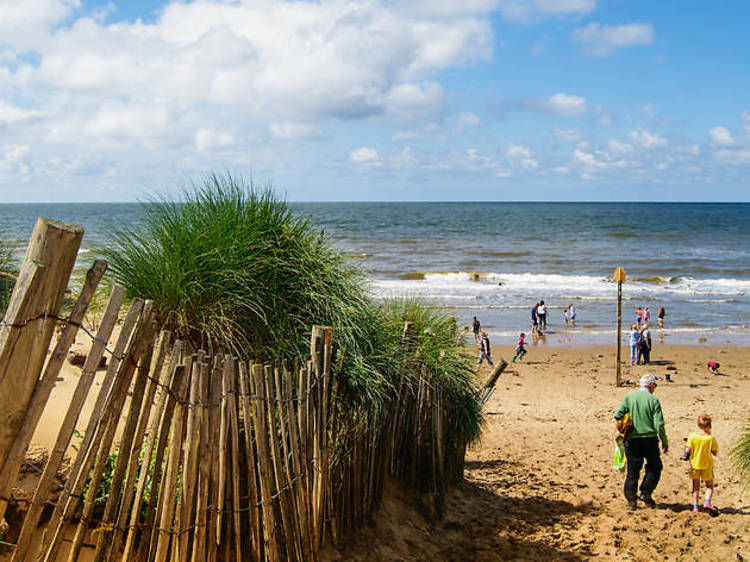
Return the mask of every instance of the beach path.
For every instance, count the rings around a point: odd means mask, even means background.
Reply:
[[[654,497],[659,506],[652,510],[640,504],[636,513],[627,512],[622,494],[624,475],[612,469],[613,439],[612,412],[628,389],[614,387],[614,349],[602,347],[531,349],[522,364],[512,366],[501,377],[494,395],[486,405],[487,423],[481,442],[468,451],[464,485],[449,492],[442,521],[430,520],[419,506],[419,498],[392,487],[372,525],[359,533],[347,548],[327,550],[326,559],[383,560],[622,560],[750,560],[750,492],[744,491],[731,467],[728,452],[740,434],[748,414],[750,399],[750,349],[689,346],[656,346],[652,359],[655,364],[624,369],[624,379],[637,380],[645,371],[662,378],[656,391],[664,411],[671,448],[662,458],[665,467]],[[715,464],[716,484],[714,502],[722,511],[719,517],[691,513],[687,463],[680,459],[684,438],[695,429],[697,415],[710,412],[720,452]],[[705,364],[711,358],[721,361],[723,376],[708,375]],[[496,346],[495,357],[510,357],[512,349]],[[663,380],[669,372],[674,383]]]

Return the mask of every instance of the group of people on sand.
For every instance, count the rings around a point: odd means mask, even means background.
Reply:
[[[628,510],[635,511],[639,501],[651,508],[657,507],[653,494],[659,481],[663,467],[659,447],[665,455],[669,448],[661,404],[654,394],[657,384],[656,378],[650,374],[644,374],[639,381],[640,388],[627,394],[615,410],[614,415],[617,431],[623,436],[626,459],[626,477],[623,490]],[[696,513],[702,511],[699,501],[701,480],[706,488],[703,509],[713,515],[719,514],[712,504],[714,487],[713,458],[718,452],[718,443],[711,434],[712,422],[711,417],[704,413],[697,417],[698,431],[689,434],[682,458],[690,463],[692,511]],[[639,488],[640,474],[645,462],[645,472]]]

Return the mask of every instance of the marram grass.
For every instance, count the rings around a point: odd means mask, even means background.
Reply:
[[[413,397],[421,376],[442,390],[446,464],[462,463],[464,446],[478,437],[482,420],[471,367],[454,320],[414,301],[379,303],[370,297],[363,274],[338,251],[323,234],[312,229],[308,218],[293,215],[285,201],[277,199],[271,189],[259,189],[227,175],[212,175],[184,191],[180,200],[155,199],[145,203],[143,223],[116,231],[109,247],[100,251],[107,260],[115,282],[125,286],[129,295],[153,300],[162,325],[195,346],[213,353],[227,352],[246,359],[269,362],[304,359],[309,352],[310,327],[316,324],[332,326],[335,341],[346,354],[343,369],[336,377],[336,403],[331,406],[347,411],[345,433],[375,426],[387,429],[400,389]],[[404,322],[412,322],[415,338],[413,346],[403,346]]]
[[[744,485],[750,489],[750,418],[745,422],[744,432],[731,451],[731,455],[732,463]]]
[[[0,241],[0,319],[4,314],[8,304],[15,284],[15,280],[18,273],[18,269],[13,259],[13,253],[10,247]]]

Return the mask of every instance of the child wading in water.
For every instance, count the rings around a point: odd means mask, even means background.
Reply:
[[[700,480],[704,480],[706,491],[704,509],[714,512],[714,508],[712,504],[712,495],[714,486],[713,463],[713,457],[718,453],[718,445],[716,439],[711,434],[711,417],[706,414],[701,414],[696,421],[701,432],[694,432],[689,435],[686,444],[684,459],[690,461],[690,477],[692,481],[692,488],[693,512],[700,512],[699,503]]]
[[[518,340],[517,345],[514,356],[512,358],[512,363],[516,363],[516,359],[522,360],[527,351],[525,347],[525,333],[521,333]]]

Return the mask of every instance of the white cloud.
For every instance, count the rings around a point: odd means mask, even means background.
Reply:
[[[298,140],[322,138],[323,135],[319,127],[309,124],[304,123],[286,122],[281,123],[274,122],[269,125],[269,131],[273,137],[286,140]]]
[[[587,108],[587,104],[585,98],[579,96],[563,93],[556,93],[546,98],[540,99],[532,102],[532,106],[544,112],[566,117],[578,116],[586,112]]]
[[[39,111],[23,109],[7,103],[0,99],[0,124],[4,123],[10,125],[38,117],[42,115]]]
[[[384,97],[384,106],[388,113],[402,120],[411,120],[424,118],[442,111],[445,95],[442,87],[438,82],[430,81],[419,83],[407,83],[394,86]]]
[[[740,119],[744,128],[746,132],[750,133],[750,112],[746,111],[743,111],[741,115]]]
[[[735,142],[730,131],[726,128],[721,126],[717,126],[710,129],[709,134],[712,144],[724,146],[732,146]]]
[[[533,156],[533,152],[531,148],[525,145],[511,143],[506,150],[506,156],[511,159],[522,158],[530,158]]]
[[[644,129],[629,131],[629,138],[636,145],[649,150],[666,147],[668,145],[668,141],[654,133],[652,133]]]
[[[713,159],[722,164],[739,165],[746,164],[750,164],[750,149],[741,149],[737,150],[723,149],[719,149],[713,153]]]
[[[526,22],[546,17],[567,15],[568,14],[586,14],[592,12],[596,6],[596,0],[500,0],[499,7],[503,17],[506,21],[519,22]]]
[[[634,151],[633,145],[613,139],[607,141],[606,145],[609,150],[614,153],[621,154],[630,153]]]
[[[476,114],[469,112],[463,112],[458,115],[456,119],[456,123],[462,126],[469,126],[473,127],[481,125],[481,120]]]
[[[208,129],[201,129],[195,133],[195,145],[197,149],[201,151],[208,150],[215,148],[225,148],[231,146],[235,143],[234,138],[230,133],[221,133]]]
[[[558,166],[553,168],[552,169],[553,172],[560,175],[564,175],[570,173],[571,171],[570,167],[566,166]]]
[[[25,175],[29,173],[30,169],[30,162],[29,164],[31,150],[28,145],[5,145],[0,150],[0,173]]]
[[[520,165],[525,169],[531,171],[537,170],[539,167],[539,163],[535,159],[531,158],[524,158],[520,160]]]
[[[584,168],[588,173],[604,170],[618,168],[623,168],[627,166],[627,162],[623,160],[612,160],[606,152],[599,151],[592,153],[576,149],[573,154],[573,161]]]
[[[572,36],[573,40],[581,44],[583,51],[592,55],[603,56],[611,54],[621,48],[653,44],[654,32],[651,23],[637,23],[621,25],[603,25],[597,22],[592,22],[584,27],[573,31]]]
[[[379,154],[375,149],[367,147],[363,147],[350,151],[349,159],[352,163],[373,166],[381,166],[382,164]]]
[[[575,129],[563,129],[555,128],[554,131],[555,136],[565,141],[574,143],[579,142],[584,138],[581,132]]]

